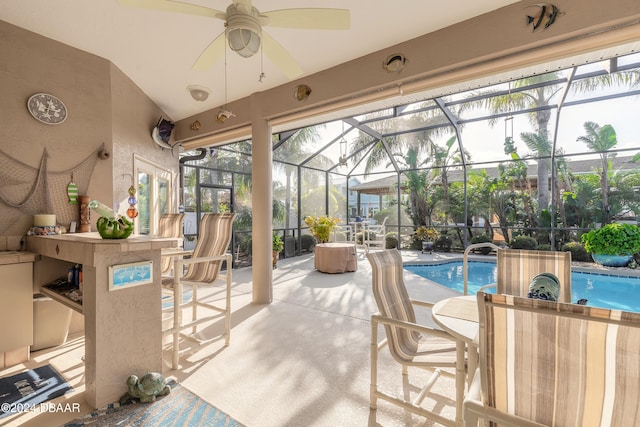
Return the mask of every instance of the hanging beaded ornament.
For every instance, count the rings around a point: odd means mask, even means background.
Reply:
[[[128,199],[129,207],[127,210],[127,216],[132,219],[136,218],[137,217],[139,213],[135,206],[138,202],[137,198],[135,197],[136,191],[135,187],[133,185],[128,189],[129,197]]]

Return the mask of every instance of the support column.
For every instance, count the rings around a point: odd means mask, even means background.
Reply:
[[[271,127],[268,121],[263,118],[254,110],[252,120],[252,215],[252,261],[253,303],[260,304],[267,304],[272,302],[272,178],[272,154]]]

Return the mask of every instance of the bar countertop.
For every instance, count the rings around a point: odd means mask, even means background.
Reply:
[[[42,236],[37,235],[27,236],[27,247],[29,251],[45,256],[77,263],[89,265],[96,265],[96,257],[121,253],[161,249],[176,246],[177,239],[142,235],[133,235],[125,239],[102,239],[97,231],[87,233],[74,233]]]

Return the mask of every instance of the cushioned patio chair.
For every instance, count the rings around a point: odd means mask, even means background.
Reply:
[[[499,249],[497,253],[496,294],[506,294],[523,297],[527,297],[529,290],[529,285],[534,277],[541,273],[553,273],[560,281],[560,295],[557,302],[571,303],[571,252],[506,249]]]
[[[505,295],[495,295],[478,292],[477,297],[479,309],[480,364],[464,403],[466,426],[477,426],[480,419],[502,425],[533,426],[640,426],[640,413],[637,400],[640,393],[640,314]]]
[[[422,401],[441,374],[452,374],[441,369],[448,368],[455,370],[457,407],[457,419],[461,421],[465,379],[465,367],[458,364],[458,352],[464,352],[464,345],[456,343],[455,339],[446,332],[417,324],[413,305],[432,307],[431,303],[410,299],[403,278],[403,265],[400,253],[395,249],[372,252],[366,254],[372,268],[372,285],[373,293],[379,312],[371,316],[372,329],[371,334],[371,378],[370,405],[371,409],[377,409],[377,399],[382,399],[417,414],[444,425],[456,425],[455,421],[447,419],[438,413],[432,412],[421,406]],[[416,367],[434,371],[424,388],[411,401],[400,399],[378,389],[378,354],[384,347],[388,348],[394,360],[402,366],[402,375],[408,383],[408,367]],[[383,325],[387,337],[378,343],[378,326]]]
[[[173,369],[177,369],[180,355],[180,337],[199,345],[204,345],[218,338],[204,340],[196,337],[197,326],[224,316],[224,329],[225,347],[230,341],[230,300],[232,273],[232,255],[226,252],[230,244],[235,213],[210,213],[202,216],[196,245],[189,258],[174,256],[173,277],[163,277],[163,288],[174,291],[174,325],[171,329],[164,331],[164,335],[173,334],[173,348],[172,365]],[[198,288],[206,286],[211,288],[218,279],[224,280],[225,286],[222,292],[224,299],[223,305],[205,302],[198,299]],[[192,317],[190,322],[183,323],[182,310],[187,307],[192,307]],[[183,289],[185,285],[190,286],[192,290],[191,300],[183,302]],[[198,308],[203,308],[215,312],[215,314],[198,318]],[[185,329],[191,329],[191,334],[183,333]],[[222,266],[224,262],[226,270],[222,274]]]

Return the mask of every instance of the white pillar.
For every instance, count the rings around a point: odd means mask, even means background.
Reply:
[[[262,118],[258,112],[254,110],[252,120],[252,251],[252,261],[253,303],[260,304],[272,303],[272,154],[271,127],[268,121]]]

